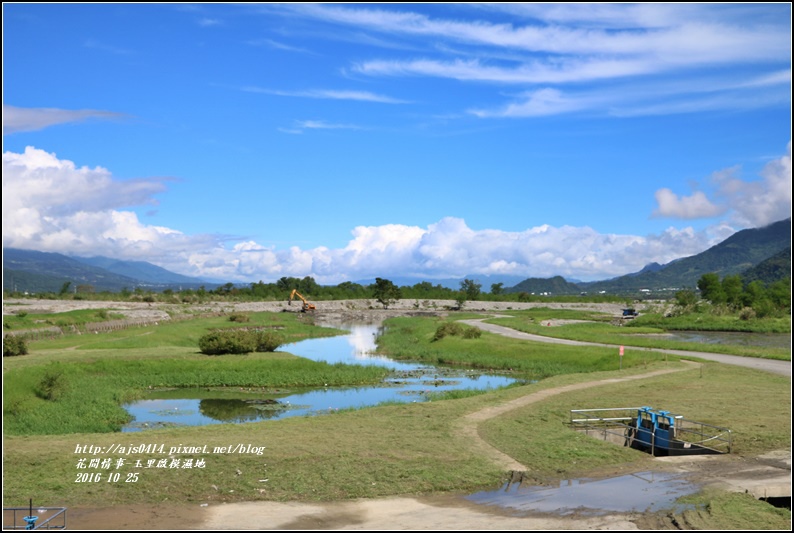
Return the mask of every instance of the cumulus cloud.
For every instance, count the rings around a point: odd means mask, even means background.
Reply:
[[[788,142],[786,155],[768,162],[760,172],[761,180],[747,181],[740,179],[741,168],[737,166],[715,172],[708,178],[708,184],[714,191],[711,199],[703,191],[697,191],[690,196],[680,197],[668,188],[659,189],[655,194],[658,207],[654,212],[655,216],[686,219],[709,218],[728,212],[733,223],[741,227],[761,227],[791,216],[792,181],[791,158],[791,142]]]
[[[768,162],[760,173],[761,180],[746,182],[737,177],[737,172],[716,173],[711,180],[718,186],[717,197],[735,212],[734,218],[738,224],[753,227],[759,227],[791,216],[792,185],[791,142],[788,142],[786,155]]]
[[[3,104],[3,135],[20,132],[40,130],[54,125],[77,122],[93,119],[115,119],[123,117],[123,114],[97,110],[70,110],[51,108],[22,108]]]
[[[725,210],[713,204],[702,191],[698,191],[687,197],[680,197],[667,188],[659,189],[655,194],[655,197],[659,207],[654,213],[655,216],[671,217],[685,219],[691,219],[708,218],[719,215]]]
[[[141,224],[134,212],[119,211],[120,208],[141,205],[156,205],[155,194],[165,191],[165,180],[161,178],[123,180],[115,179],[108,170],[101,167],[78,167],[71,161],[58,159],[56,155],[28,146],[22,154],[7,152],[3,153],[2,174],[3,200],[3,246],[67,253],[133,258],[150,257],[159,253],[158,249],[172,241],[187,238],[177,231],[167,228]]]
[[[724,222],[704,232],[672,227],[657,235],[602,234],[589,227],[539,225],[522,231],[470,228],[462,218],[447,217],[425,227],[394,224],[355,227],[346,246],[335,249],[322,247],[306,250],[294,246],[287,249],[263,246],[251,240],[227,246],[221,237],[208,235],[188,236],[175,229],[142,223],[127,207],[156,203],[155,195],[166,191],[162,179],[120,180],[102,167],[82,167],[30,146],[21,154],[9,152],[3,153],[3,246],[86,256],[101,255],[123,259],[145,260],[181,274],[237,282],[274,281],[284,276],[312,276],[320,283],[335,284],[343,281],[395,276],[418,276],[429,280],[475,274],[503,274],[545,277],[560,275],[585,281],[603,279],[637,271],[650,262],[664,263],[701,252],[735,232]],[[751,193],[736,215],[740,218],[755,214],[754,206],[777,195],[783,198],[779,208],[763,210],[767,218],[778,212],[783,219],[786,193],[790,210],[790,155],[769,163],[762,174],[763,192],[725,172],[718,180],[725,195],[732,200]],[[662,194],[666,211],[695,211],[706,202]]]

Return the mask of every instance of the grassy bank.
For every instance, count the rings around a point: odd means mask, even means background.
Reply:
[[[664,349],[708,352],[751,357],[757,357],[791,361],[791,349],[743,345],[711,344],[668,340],[661,336],[666,330],[656,326],[657,322],[649,319],[650,326],[638,319],[629,327],[618,328],[604,321],[580,323],[574,323],[551,327],[546,326],[548,320],[564,319],[577,320],[592,320],[592,314],[575,311],[560,314],[559,310],[545,309],[535,309],[526,311],[511,311],[510,316],[488,319],[489,322],[528,333],[587,342]]]
[[[487,442],[532,468],[529,474],[544,482],[601,473],[652,470],[658,464],[648,455],[576,434],[563,424],[572,408],[648,405],[685,414],[687,418],[730,427],[734,432],[734,450],[738,456],[751,456],[790,446],[791,422],[790,379],[710,362],[695,370],[671,356],[627,353],[620,371],[614,349],[550,346],[513,340],[483,333],[479,338],[446,337],[432,341],[439,320],[404,318],[391,322],[382,342],[383,349],[405,358],[511,371],[518,376],[540,380],[536,383],[450,400],[383,406],[316,416],[251,423],[160,429],[138,434],[99,433],[91,429],[78,434],[46,435],[9,435],[9,415],[4,411],[4,505],[25,505],[30,497],[42,505],[87,506],[169,503],[211,503],[264,500],[285,501],[318,501],[450,491],[460,493],[499,487],[507,475],[456,434],[463,416],[553,387],[640,374],[657,369],[682,369],[677,373],[628,383],[605,382],[596,387],[558,395],[507,413],[478,426],[478,432]],[[6,406],[12,392],[37,405],[30,413],[42,411],[41,405],[65,403],[71,394],[90,406],[98,396],[157,386],[206,386],[211,379],[261,387],[270,379],[287,377],[287,368],[296,368],[303,379],[312,374],[310,366],[296,366],[301,360],[283,353],[212,357],[196,354],[197,338],[209,327],[234,327],[220,318],[32,344],[31,355],[4,360]],[[252,322],[264,326],[278,326],[287,339],[324,333],[283,314],[252,316]],[[60,371],[68,385],[59,399],[44,400],[36,391],[47,372]],[[110,468],[79,469],[78,461],[92,458],[113,460]],[[265,448],[262,455],[214,449],[239,445]],[[758,514],[757,524],[767,524],[766,509],[749,505],[749,519]],[[720,524],[704,513],[698,526],[708,530]],[[163,451],[128,451],[141,444],[163,445]],[[703,496],[718,511],[724,495]],[[171,452],[170,447],[207,447],[207,451]],[[100,480],[80,480],[80,473],[101,473]],[[187,459],[205,461],[202,467],[184,468]],[[91,445],[103,449],[94,456],[82,447]],[[340,381],[358,379],[344,369]],[[113,446],[124,446],[124,451],[107,452]],[[60,412],[78,408],[79,401]]]
[[[555,386],[628,375],[636,370],[554,377],[539,383],[451,401],[386,406],[319,416],[246,424],[157,430],[143,434],[94,434],[5,438],[5,503],[19,502],[34,494],[37,500],[67,505],[105,505],[121,503],[201,502],[264,500],[327,500],[447,491],[466,492],[500,485],[506,475],[455,435],[455,426],[465,414]],[[684,412],[693,419],[728,424],[735,430],[734,444],[737,455],[753,455],[788,445],[790,433],[789,381],[742,369],[723,370],[720,365],[709,365],[704,372],[688,369],[670,376],[630,384],[610,384],[553,398],[504,415],[480,426],[480,432],[491,444],[531,466],[533,475],[544,480],[577,477],[611,468],[629,471],[653,469],[654,460],[647,455],[575,434],[563,425],[570,409],[591,406],[617,406],[648,403]],[[75,483],[78,460],[88,454],[75,453],[77,445],[111,446],[163,443],[167,453],[136,453],[123,457],[130,460],[118,471],[125,475],[136,471],[140,477],[136,483]],[[176,458],[206,459],[205,469],[136,468],[133,461],[167,458],[170,446],[233,446],[239,444],[266,447],[263,456],[225,453],[171,454]],[[728,404],[731,415],[727,421],[721,408],[729,398],[741,398]],[[99,454],[99,458],[118,458],[119,454]],[[665,367],[662,362],[648,368]]]
[[[617,369],[621,364],[615,349],[598,347],[585,348],[541,343],[533,343],[484,332],[479,338],[469,339],[462,336],[448,336],[434,341],[435,331],[449,321],[464,318],[471,318],[477,315],[455,315],[454,319],[437,319],[433,320],[411,317],[402,317],[386,320],[386,333],[378,339],[378,350],[394,359],[414,360],[432,364],[444,364],[510,373],[524,379],[538,380],[557,375],[587,373]],[[622,362],[624,368],[644,366],[652,362],[665,360],[664,354],[644,353],[627,353]]]
[[[129,421],[129,416],[120,404],[140,398],[144,391],[156,388],[224,387],[289,388],[370,384],[380,382],[387,373],[385,369],[373,366],[331,365],[300,358],[284,353],[258,353],[243,355],[207,356],[197,352],[197,339],[209,329],[239,327],[220,316],[142,328],[129,329],[97,335],[70,335],[56,340],[32,342],[30,355],[4,359],[4,433],[8,435],[32,435],[115,432]],[[302,322],[293,315],[257,313],[246,326],[278,328],[278,334],[286,341],[339,333]]]

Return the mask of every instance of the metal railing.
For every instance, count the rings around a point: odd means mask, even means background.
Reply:
[[[67,508],[63,507],[36,507],[31,509],[30,507],[4,507],[3,526],[3,530],[21,530],[58,529],[62,530],[66,529],[66,514]]]
[[[640,407],[622,407],[620,408],[578,409],[570,411],[570,427],[593,436],[599,435],[603,440],[634,447],[649,447],[651,453],[655,455],[658,450],[670,451],[675,450],[681,455],[697,451],[701,453],[732,453],[732,434],[730,429],[685,419],[679,415],[674,416],[675,426],[670,439],[663,438],[663,442],[673,442],[675,448],[657,446],[656,428],[636,428],[636,420]]]

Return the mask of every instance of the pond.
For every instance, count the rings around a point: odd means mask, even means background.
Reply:
[[[734,332],[684,331],[672,331],[665,334],[665,339],[687,342],[692,342],[708,344],[726,344],[744,346],[753,346],[787,348],[791,348],[791,334]]]
[[[328,414],[342,409],[367,407],[387,402],[424,402],[435,392],[470,389],[483,390],[504,387],[517,381],[513,378],[468,370],[457,370],[410,363],[398,362],[376,354],[376,339],[380,332],[377,325],[334,325],[351,333],[346,335],[306,340],[282,346],[279,350],[317,361],[324,361],[330,364],[340,363],[384,366],[392,370],[390,376],[379,386],[337,388],[325,387],[317,389],[253,391],[232,388],[213,390],[195,388],[152,392],[144,399],[124,406],[135,420],[121,429],[124,433],[166,427],[251,422],[297,416]]]
[[[565,515],[574,514],[595,516],[616,512],[654,512],[673,508],[677,513],[692,507],[675,503],[678,498],[695,493],[700,489],[699,485],[690,482],[684,475],[654,472],[641,472],[612,478],[594,479],[577,479],[565,480],[554,486],[526,486],[517,483],[507,484],[497,491],[484,491],[472,495],[466,498],[475,503],[488,506],[494,506],[520,512],[541,512]]]

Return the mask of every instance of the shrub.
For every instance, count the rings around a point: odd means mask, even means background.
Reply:
[[[479,328],[471,327],[465,327],[463,333],[463,339],[475,339],[480,337],[482,333]]]
[[[245,322],[249,322],[251,318],[247,315],[242,313],[233,313],[229,315],[229,321],[242,323]]]
[[[455,322],[445,322],[437,328],[432,341],[436,341],[441,339],[448,335],[453,336],[461,334],[462,326]]]
[[[283,342],[282,338],[278,335],[272,332],[266,331],[258,331],[256,336],[257,340],[256,352],[273,352],[279,348]]]
[[[756,318],[756,314],[755,310],[751,307],[745,307],[740,311],[739,316],[740,320],[750,320]]]
[[[211,332],[199,338],[199,348],[201,352],[208,355],[239,354],[254,352],[257,347],[257,342],[255,336],[248,331],[234,330],[219,331]]]
[[[762,318],[773,317],[777,315],[778,311],[776,307],[772,301],[767,298],[763,298],[753,303],[752,308],[758,318]]]
[[[464,326],[456,322],[446,322],[437,328],[432,341],[436,341],[448,336],[460,336],[466,339],[473,339],[481,337],[481,330],[474,327]]]
[[[28,351],[26,340],[22,336],[10,335],[4,335],[3,344],[3,357],[12,356],[26,355]]]
[[[241,354],[255,352],[274,352],[283,342],[281,337],[272,332],[242,329],[216,331],[206,334],[199,339],[199,348],[201,352],[208,355]]]
[[[61,372],[52,371],[48,371],[39,383],[36,393],[38,396],[46,400],[56,401],[62,398],[66,392],[67,388],[66,380]]]

